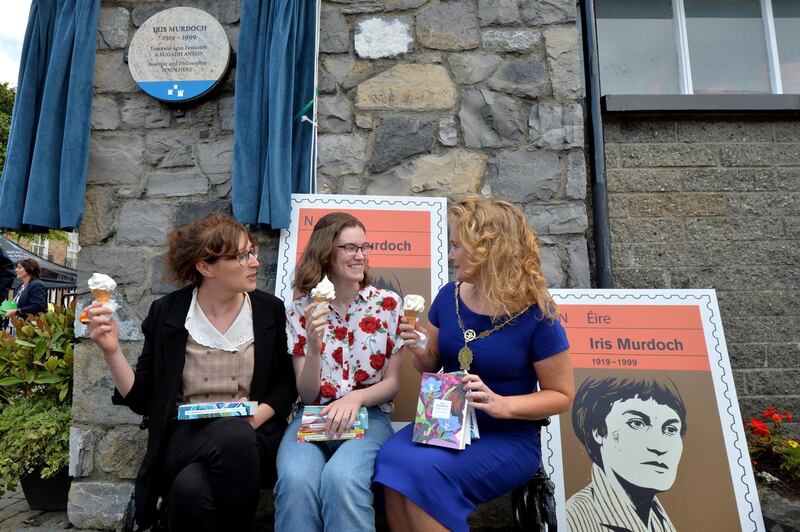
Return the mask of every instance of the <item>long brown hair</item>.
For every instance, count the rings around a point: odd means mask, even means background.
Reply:
[[[482,198],[474,195],[461,200],[449,210],[449,220],[453,231],[461,242],[467,255],[467,264],[463,272],[483,295],[491,305],[501,308],[507,314],[518,312],[532,304],[537,304],[547,317],[554,318],[558,315],[556,306],[547,288],[546,282],[541,270],[541,262],[537,236],[518,207],[506,201]]]
[[[252,246],[256,245],[255,239],[248,228],[231,217],[221,213],[212,213],[205,217],[177,228],[170,232],[167,237],[168,249],[164,259],[169,278],[179,282],[188,282],[198,287],[202,284],[203,276],[195,267],[201,260],[212,264],[221,258],[231,257],[238,253],[241,237],[246,236]]]
[[[322,279],[326,275],[330,274],[330,262],[338,251],[337,242],[342,230],[356,226],[366,232],[365,226],[353,215],[342,212],[333,212],[323,216],[316,223],[296,269],[293,287],[306,296]],[[364,277],[360,284],[361,289],[371,283],[367,265],[364,266]]]

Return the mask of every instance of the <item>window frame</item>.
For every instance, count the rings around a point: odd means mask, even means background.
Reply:
[[[685,12],[684,0],[670,0],[672,5],[676,47],[678,54],[678,65],[679,95],[694,95],[688,39],[687,23]],[[772,0],[760,0],[761,17],[764,27],[771,94],[784,94],[780,69],[780,63],[772,4]],[[623,93],[606,93],[602,91],[602,79],[600,79],[602,97],[615,96]],[[593,0],[596,4],[597,0]]]
[[[49,250],[49,238],[45,235],[36,235],[33,239],[29,241],[30,251],[36,255],[43,258],[47,260],[47,254]],[[39,253],[40,249],[43,252]]]
[[[67,235],[69,240],[69,244],[66,251],[66,266],[73,269],[77,269],[78,253],[80,251],[79,238],[79,234],[76,232],[68,232]]]

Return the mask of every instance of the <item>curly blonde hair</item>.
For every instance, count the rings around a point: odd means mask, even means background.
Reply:
[[[465,275],[492,305],[503,309],[506,315],[518,312],[535,303],[548,318],[554,319],[558,317],[557,307],[548,290],[541,268],[541,262],[537,235],[529,225],[520,208],[506,201],[490,199],[472,195],[460,201],[449,209],[450,229],[457,235],[467,255],[467,264],[464,270]]]

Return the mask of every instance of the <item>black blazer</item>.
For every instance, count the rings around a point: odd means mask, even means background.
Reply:
[[[124,399],[116,388],[111,402],[127,406],[137,414],[149,417],[149,432],[146,452],[135,482],[136,520],[143,529],[153,524],[156,513],[156,503],[163,487],[163,465],[160,459],[166,429],[176,413],[177,399],[181,385],[188,333],[184,326],[192,298],[192,287],[188,286],[171,293],[153,303],[142,325],[144,345],[136,367],[133,387]],[[286,420],[297,397],[294,373],[287,347],[285,328],[285,309],[281,300],[265,292],[257,290],[250,293],[253,315],[254,337],[254,368],[250,400],[269,404],[275,411],[275,415],[256,430],[262,435],[279,438],[286,426]]]
[[[30,314],[36,314],[47,310],[47,290],[43,282],[38,279],[31,279],[27,287],[22,292],[17,302],[18,308],[18,316],[24,318]],[[18,293],[22,288],[22,284],[17,290]]]

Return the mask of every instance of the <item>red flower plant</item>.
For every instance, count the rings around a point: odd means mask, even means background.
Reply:
[[[759,436],[770,436],[770,431],[766,424],[762,421],[757,419],[751,419],[750,424],[751,430],[754,435]]]
[[[348,344],[349,346],[353,346],[354,342],[354,333],[352,332],[348,332]]]
[[[384,310],[388,310],[389,311],[394,310],[397,306],[397,302],[394,298],[390,297],[385,297],[387,298],[384,298],[381,304],[381,308]]]
[[[381,328],[382,324],[380,320],[374,317],[367,316],[362,319],[359,324],[360,329],[364,332],[368,334],[372,334]]]
[[[300,326],[304,329],[306,329],[306,317],[303,315],[302,315],[299,320]]]
[[[355,374],[354,377],[356,383],[361,383],[369,378],[369,374],[364,370],[358,369]]]

